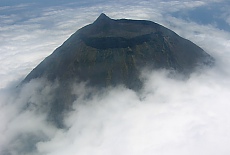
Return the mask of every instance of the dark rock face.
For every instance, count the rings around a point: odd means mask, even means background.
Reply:
[[[57,91],[57,97],[54,102],[61,105],[59,106],[55,105],[51,108],[54,113],[60,113],[65,107],[61,102],[70,102],[71,99],[68,86],[77,79],[79,81],[88,81],[90,86],[103,87],[111,85],[123,84],[129,88],[134,89],[139,89],[142,83],[139,78],[139,73],[143,67],[147,67],[151,69],[161,69],[159,68],[172,69],[183,74],[189,74],[199,65],[213,63],[213,58],[200,48],[193,43],[187,40],[182,38],[172,31],[160,25],[150,21],[138,20],[131,20],[123,19],[117,20],[111,19],[104,14],[101,14],[95,22],[82,28],[75,33],[49,56],[43,61],[24,79],[23,84],[33,79],[40,78],[46,78],[50,81],[59,80],[62,86]],[[60,110],[56,109],[58,106]]]
[[[182,38],[172,31],[162,26],[150,21],[126,20],[127,19],[115,20],[111,19],[102,13],[94,23],[86,26],[79,30],[68,39],[63,45],[58,48],[40,64],[25,78],[24,82],[28,82],[32,79],[44,77],[51,81],[57,79],[61,81],[65,81],[76,78],[81,81],[89,81],[91,85],[100,86],[115,85],[119,83],[123,84],[131,88],[135,86],[139,80],[138,75],[142,67],[173,69],[182,73],[191,73],[196,66],[202,64],[212,64],[213,59],[199,47],[187,40]]]

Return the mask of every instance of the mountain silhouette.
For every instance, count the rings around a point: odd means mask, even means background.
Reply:
[[[137,90],[141,88],[142,84],[139,74],[143,68],[153,69],[169,69],[184,75],[188,75],[194,71],[198,66],[205,65],[212,65],[214,60],[213,58],[202,49],[190,41],[181,37],[174,32],[158,24],[151,21],[139,20],[121,19],[117,20],[111,19],[102,13],[94,22],[78,30],[49,56],[30,72],[22,82],[23,84],[38,78],[44,78],[52,82],[59,81],[60,85],[56,92],[56,96],[53,100],[50,108],[51,114],[57,122],[64,109],[68,109],[74,97],[71,96],[70,86],[71,86],[73,82],[86,82],[90,86],[98,88],[104,88],[108,86],[115,86],[119,84],[122,84],[131,89]]]

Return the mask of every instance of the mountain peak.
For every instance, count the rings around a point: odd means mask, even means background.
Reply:
[[[97,18],[95,22],[97,22],[108,21],[112,19],[110,18],[106,15],[107,14],[102,13],[101,13],[99,17]]]
[[[73,82],[87,82],[87,85],[101,89],[108,86],[116,86],[122,84],[127,87],[138,91],[142,86],[143,82],[141,79],[140,74],[143,68],[148,68],[152,70],[165,68],[164,69],[174,70],[179,73],[187,74],[192,73],[196,67],[202,64],[211,64],[215,60],[202,49],[190,41],[182,38],[174,32],[156,23],[150,21],[136,20],[115,20],[111,19],[102,13],[93,24],[88,25],[80,29],[74,34],[64,43],[27,75],[23,82],[28,82],[33,79],[40,78],[44,78],[51,82],[58,80],[59,82],[59,87],[55,90],[54,97],[51,102],[50,114],[52,118],[57,124],[61,123],[62,111],[72,106],[70,105],[77,96],[75,96],[71,93]]]
[[[193,43],[181,37],[174,32],[160,25],[150,21],[136,20],[115,20],[110,18],[102,12],[94,23],[84,27],[78,31],[71,37],[59,48],[39,65],[26,77],[24,81],[29,81],[32,79],[44,77],[51,81],[55,79],[63,81],[68,81],[70,79],[78,78],[79,80],[88,81],[93,85],[104,85],[102,86],[113,84],[115,85],[120,83],[124,84],[129,88],[136,84],[140,80],[138,76],[140,71],[139,68],[149,67],[153,69],[159,69],[163,68],[168,69],[173,69],[182,73],[190,73],[200,64],[207,64],[206,60],[210,63],[213,61],[212,57],[199,47]],[[135,77],[134,80],[130,80],[131,77]],[[61,55],[65,53],[65,57]]]
[[[139,87],[140,79],[139,77],[140,69],[146,67],[153,69],[173,69],[178,72],[188,74],[192,72],[199,64],[212,64],[213,58],[202,49],[193,43],[181,37],[174,32],[160,25],[150,21],[136,20],[115,20],[110,18],[103,13],[101,13],[94,23],[84,27],[71,36],[62,46],[58,48],[29,74],[25,79],[24,82],[34,79],[44,77],[51,81],[57,79],[60,81],[69,81],[69,79],[78,79],[81,81],[88,81],[90,85],[95,86],[103,87],[111,85],[123,84],[130,88]]]

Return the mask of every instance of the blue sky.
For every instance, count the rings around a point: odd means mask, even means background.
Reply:
[[[62,1],[8,0],[0,0],[0,119],[0,138],[0,154],[54,155],[97,154],[103,155],[114,154],[125,155],[129,154],[136,155],[168,154],[187,155],[201,154],[206,155],[229,155],[230,151],[229,147],[230,139],[229,131],[230,127],[230,107],[229,102],[230,82],[230,60],[230,13],[229,9],[230,5],[229,0],[204,0],[200,1],[184,0],[149,0],[105,1],[87,0],[79,2],[74,0]],[[49,100],[51,94],[56,85],[40,80],[27,84],[20,92],[16,92],[15,88],[26,75],[38,64],[58,47],[72,34],[80,28],[94,21],[102,12],[115,19],[125,18],[151,20],[171,29],[183,37],[197,44],[216,59],[216,64],[213,68],[196,72],[188,79],[184,81],[167,78],[168,71],[143,71],[143,76],[146,80],[143,90],[138,94],[121,86],[101,93],[97,93],[89,100],[83,100],[92,90],[79,83],[73,84],[73,93],[81,97],[73,103],[74,111],[66,115],[65,120],[68,129],[59,129],[46,122],[46,114],[37,112],[34,108],[26,111],[20,110],[29,102],[34,103],[35,107],[41,105],[44,100]],[[34,135],[34,141],[30,144],[25,142],[30,135]],[[29,145],[34,149],[28,150]]]
[[[190,10],[186,10],[186,9],[178,11],[174,13],[173,12],[173,16],[184,19],[189,21],[193,21],[199,23],[199,24],[208,25],[208,24],[213,25],[220,29],[222,29],[226,31],[230,31],[230,26],[228,22],[226,20],[226,15],[229,15],[229,11],[228,11],[230,4],[230,2],[224,1],[225,2],[217,3],[212,3],[205,6],[196,7],[196,8]]]

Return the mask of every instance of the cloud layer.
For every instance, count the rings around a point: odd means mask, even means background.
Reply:
[[[0,17],[2,22],[0,26],[0,55],[0,78],[1,82],[0,87],[0,137],[5,137],[0,139],[0,154],[9,155],[32,154],[36,155],[91,154],[131,154],[135,155],[146,154],[158,154],[162,155],[173,154],[202,154],[206,155],[229,154],[230,131],[230,106],[228,100],[230,89],[229,53],[230,43],[230,31],[219,30],[215,25],[200,25],[194,22],[174,17],[170,13],[185,9],[193,9],[200,6],[204,7],[214,2],[223,3],[219,1],[164,1],[155,1],[138,1],[115,3],[111,1],[104,3],[87,3],[80,5],[73,3],[69,4],[44,7],[31,11],[30,7],[37,4],[2,7],[0,9],[4,11]],[[112,18],[124,18],[146,19],[155,21],[173,30],[182,36],[193,41],[216,58],[216,66],[210,69],[200,70],[193,74],[187,80],[182,80],[178,77],[169,78],[168,71],[143,71],[143,80],[145,80],[145,87],[138,93],[120,86],[103,91],[97,92],[80,84],[74,84],[73,93],[78,94],[79,98],[73,104],[74,111],[67,113],[64,120],[67,128],[63,129],[57,128],[48,122],[44,103],[52,98],[53,91],[58,84],[50,84],[43,80],[36,80],[29,83],[19,90],[16,86],[25,75],[75,31],[86,24],[93,22],[102,11]],[[86,97],[89,93],[93,93],[90,99]],[[225,15],[228,15],[226,10]]]

